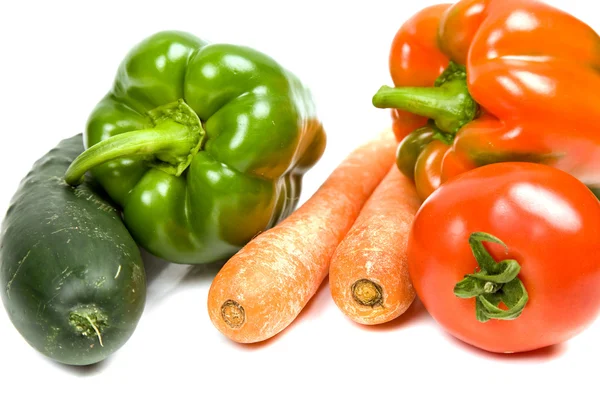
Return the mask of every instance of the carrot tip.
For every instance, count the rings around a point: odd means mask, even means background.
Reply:
[[[383,306],[383,288],[378,284],[370,280],[366,279],[360,279],[352,284],[351,288],[351,292],[353,297],[355,301],[361,305],[366,306],[374,307],[379,305]]]
[[[240,304],[233,300],[226,300],[221,307],[221,315],[223,320],[230,328],[235,329],[240,328],[245,322],[245,310]]]

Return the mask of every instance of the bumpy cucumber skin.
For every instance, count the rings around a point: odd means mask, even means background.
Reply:
[[[2,225],[0,237],[0,291],[3,302],[13,324],[30,345],[47,356],[59,362],[74,365],[87,365],[101,361],[117,350],[130,338],[143,312],[146,294],[146,278],[139,249],[122,222],[118,211],[100,195],[99,188],[90,180],[75,188],[64,183],[63,175],[73,159],[83,151],[82,135],[77,135],[62,142],[34,164],[33,168],[22,181],[12,200]],[[91,329],[87,316],[98,330]]]

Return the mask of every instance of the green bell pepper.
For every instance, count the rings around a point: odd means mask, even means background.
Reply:
[[[299,200],[303,174],[319,160],[325,149],[326,137],[309,91],[296,77],[268,56],[250,48],[227,44],[210,44],[190,34],[174,31],[155,33],[132,49],[121,64],[111,91],[97,105],[88,120],[85,135],[86,150],[70,166],[65,176],[66,183],[77,185],[89,169],[109,195],[122,209],[125,223],[137,243],[156,256],[175,263],[206,263],[228,258],[257,234],[275,225],[294,210]]]

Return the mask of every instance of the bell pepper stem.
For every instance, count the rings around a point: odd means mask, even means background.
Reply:
[[[201,148],[205,134],[200,121],[194,111],[181,100],[177,102],[168,104],[151,111],[148,114],[154,126],[149,128],[122,133],[101,141],[90,147],[78,156],[71,164],[65,174],[65,182],[75,186],[82,183],[86,172],[102,164],[122,157],[145,156],[152,160],[153,166],[178,177],[189,165],[193,157]]]
[[[437,80],[434,87],[396,87],[382,86],[372,99],[373,105],[378,108],[391,108],[403,110],[411,113],[432,119],[440,130],[453,135],[464,125],[476,117],[479,107],[469,93],[466,81],[466,72],[463,66],[451,63]]]
[[[382,86],[374,96],[372,101],[374,106],[378,108],[395,108],[433,119],[438,128],[445,132],[454,134],[464,125],[469,122],[475,117],[478,108],[476,103],[469,94],[465,84],[454,80],[439,87],[402,87],[394,88],[387,86]]]

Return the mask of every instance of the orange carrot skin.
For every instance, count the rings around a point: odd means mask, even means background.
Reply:
[[[380,324],[392,320],[405,312],[414,300],[416,295],[409,276],[406,254],[407,238],[415,215],[421,204],[413,182],[403,175],[394,165],[367,202],[347,235],[337,248],[330,263],[329,280],[332,298],[343,313],[355,322],[368,325]]]
[[[232,340],[241,343],[252,343],[265,340],[282,331],[293,321],[315,293],[327,274],[331,256],[356,219],[363,205],[394,163],[396,142],[391,131],[387,131],[353,151],[332,173],[309,200],[278,225],[259,235],[244,247],[225,264],[213,280],[208,296],[208,309],[211,320],[217,329]]]

